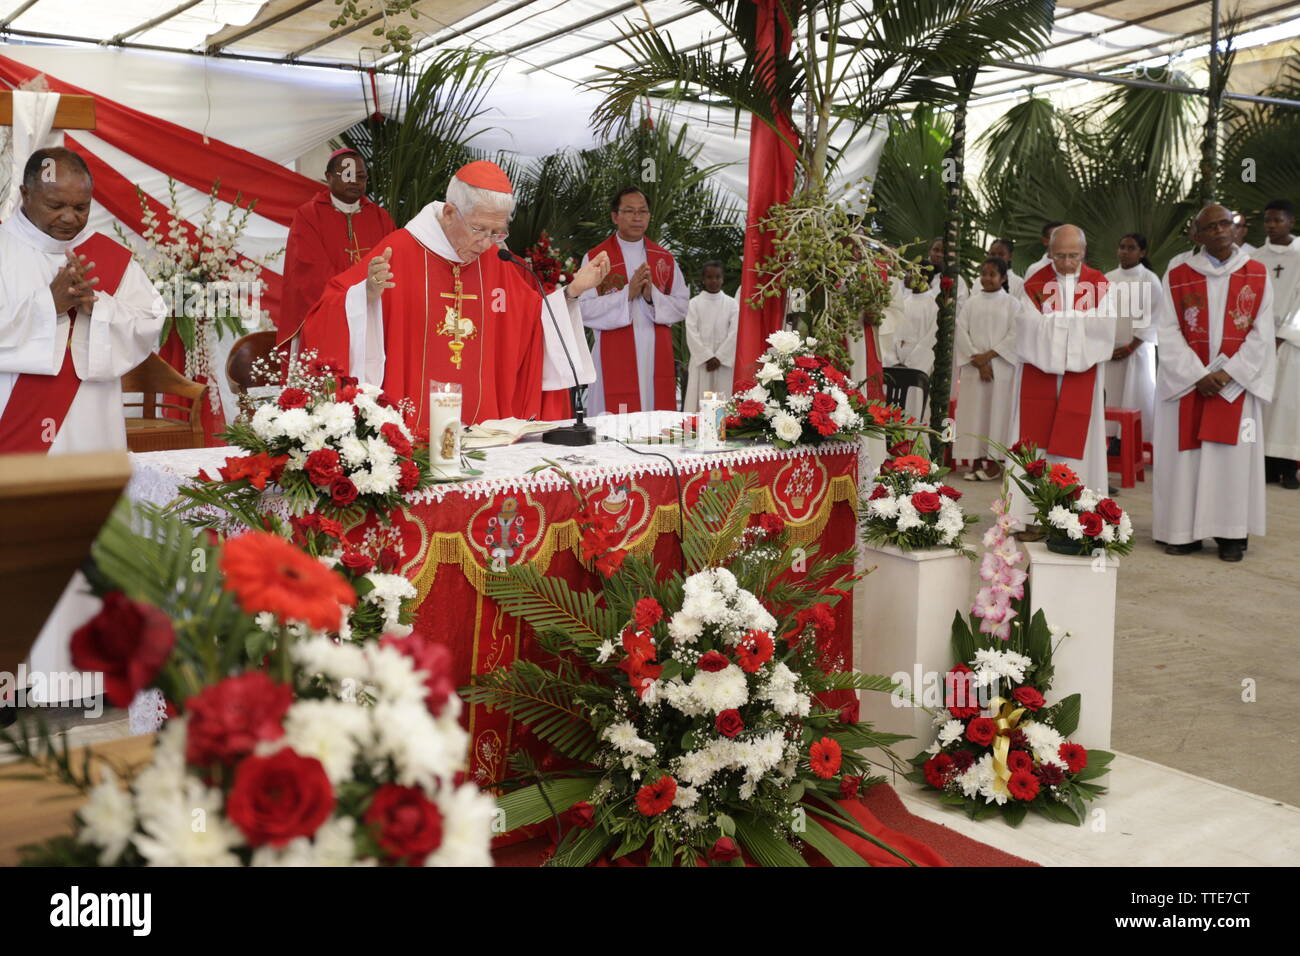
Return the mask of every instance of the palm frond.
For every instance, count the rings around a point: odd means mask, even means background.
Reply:
[[[562,578],[545,576],[532,564],[511,566],[506,576],[488,578],[486,591],[506,612],[522,619],[538,631],[557,631],[576,644],[593,648],[616,634],[618,623],[607,608],[598,607],[596,593],[576,591]]]
[[[685,523],[686,540],[682,542],[688,576],[708,567],[721,566],[733,549],[735,543],[743,531],[750,512],[749,491],[756,486],[756,479],[751,473],[739,473],[724,483],[706,486],[694,508],[688,511]]]
[[[562,675],[531,662],[521,660],[485,675],[476,675],[471,685],[460,690],[466,702],[505,712],[527,726],[533,734],[566,756],[579,761],[589,761],[599,747],[599,741],[589,719],[588,712],[579,696],[582,685],[563,679]]]

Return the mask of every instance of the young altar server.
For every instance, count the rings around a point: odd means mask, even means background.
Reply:
[[[1154,426],[1155,376],[1155,342],[1159,310],[1163,297],[1160,279],[1151,269],[1146,255],[1148,244],[1146,237],[1139,233],[1129,233],[1120,240],[1118,251],[1119,266],[1105,275],[1115,291],[1116,313],[1114,350],[1106,366],[1105,385],[1105,405],[1140,410],[1144,437],[1151,435]],[[1112,437],[1118,434],[1119,423],[1108,423],[1107,431]]]
[[[881,338],[882,364],[884,368],[901,367],[922,371],[928,376],[933,373],[935,347],[937,338],[937,298],[933,293],[939,283],[931,282],[930,290],[918,292],[909,286],[902,291],[901,308],[895,312],[892,334]],[[924,421],[929,409],[923,404],[921,389],[910,388],[905,396],[904,409],[907,415],[919,421]]]
[[[0,453],[75,453],[127,449],[120,377],[141,363],[157,345],[168,307],[127,248],[87,227],[93,183],[85,162],[73,151],[60,147],[35,151],[24,166],[21,204],[0,229]]]
[[[972,460],[972,466],[964,479],[979,481],[995,479],[1000,471],[987,439],[1003,443],[1009,431],[1014,370],[1017,357],[1015,346],[1016,317],[1020,304],[1003,288],[1008,270],[1002,258],[990,257],[980,266],[980,288],[967,301],[957,317],[954,345],[955,358],[960,375],[953,455],[957,459]]]
[[[1264,412],[1264,432],[1267,480],[1278,480],[1288,489],[1300,488],[1296,472],[1297,461],[1300,457],[1300,243],[1292,234],[1295,218],[1294,205],[1286,200],[1274,200],[1264,207],[1266,240],[1263,246],[1250,255],[1266,267],[1273,289],[1275,333],[1277,341],[1277,376],[1273,399]]]
[[[990,244],[987,255],[1001,259],[1007,267],[1005,286],[1008,292],[1013,298],[1017,297],[1024,284],[1023,278],[1015,273],[1012,267],[1012,260],[1014,249],[1014,241],[1006,238],[1000,238],[995,240]]]
[[[690,300],[686,318],[686,336],[690,359],[689,375],[684,405],[685,413],[698,412],[700,398],[703,392],[712,392],[729,397],[732,391],[739,310],[737,299],[721,291],[726,277],[722,264],[716,261],[703,265],[701,278],[703,290]]]
[[[1273,288],[1266,268],[1234,245],[1232,213],[1221,205],[1209,205],[1196,218],[1196,239],[1203,251],[1170,270],[1163,279],[1164,301],[1159,317],[1156,427],[1155,432],[1154,539],[1167,544],[1167,554],[1182,555],[1201,550],[1204,537],[1215,537],[1223,561],[1242,561],[1248,535],[1265,533],[1264,448],[1258,431],[1264,406],[1272,397],[1277,363],[1274,345]]]
[[[1044,248],[1044,255],[1029,267],[1025,274],[1026,278],[1052,263],[1050,252],[1050,242],[1052,233],[1064,223],[1057,221],[1047,221],[1043,224],[1040,234],[1041,243]]]

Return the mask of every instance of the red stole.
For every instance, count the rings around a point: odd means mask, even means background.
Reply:
[[[1179,402],[1179,451],[1198,449],[1203,441],[1234,445],[1238,442],[1241,418],[1244,410],[1245,391],[1230,403],[1214,397],[1207,398],[1194,389]],[[1244,266],[1230,275],[1219,352],[1228,358],[1235,355],[1250,332],[1266,287],[1267,267],[1250,258]],[[1170,289],[1182,335],[1202,363],[1208,366],[1212,358],[1209,351],[1208,283],[1205,276],[1185,263],[1172,270],[1169,276]]]
[[[71,328],[60,371],[56,375],[19,374],[0,420],[0,454],[33,453],[48,453],[54,440],[47,437],[49,423],[53,423],[56,436],[75,397],[81,381],[76,372],[71,352]],[[130,250],[101,233],[96,233],[72,251],[95,265],[90,275],[99,279],[94,292],[110,295],[115,294],[131,258]],[[74,310],[69,312],[75,328],[77,316]],[[90,316],[81,319],[89,322]]]
[[[640,388],[634,328],[630,326],[600,333],[600,353],[606,412],[641,411]],[[666,410],[676,410],[676,375],[670,326],[656,324],[654,351],[654,408]],[[647,238],[644,242],[652,282],[664,295],[671,294],[674,275],[674,259],[669,252]],[[610,272],[602,284],[602,295],[605,289],[623,290],[629,280],[616,233],[588,252],[588,261],[603,251],[607,253],[611,264]]]
[[[1097,369],[1096,365],[1083,372],[1064,372],[1058,394],[1057,376],[1026,362],[1022,367],[1019,439],[1030,441],[1048,453],[1071,459],[1083,459],[1089,429]],[[1040,312],[1062,311],[1059,306],[1060,286],[1052,265],[1040,269],[1025,280],[1024,291]],[[1102,273],[1084,264],[1075,283],[1074,310],[1083,311],[1095,308],[1104,300],[1108,282]]]

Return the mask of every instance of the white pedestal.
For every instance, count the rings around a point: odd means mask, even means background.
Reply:
[[[904,552],[891,547],[863,549],[866,567],[876,567],[857,587],[855,597],[855,666],[860,672],[890,676],[905,673],[914,696],[926,705],[942,707],[943,676],[956,662],[952,660],[950,636],[954,613],[969,613],[971,560],[951,549]],[[861,693],[861,718],[879,730],[910,735],[917,739],[900,742],[894,749],[907,758],[929,746],[935,733],[932,716],[920,707],[896,707],[891,695],[865,691]],[[927,685],[932,699],[924,699]]]
[[[1118,559],[1066,556],[1050,552],[1042,542],[1026,542],[1029,557],[1031,614],[1041,608],[1049,625],[1067,630],[1070,635],[1055,646],[1053,688],[1047,699],[1050,705],[1075,692],[1082,695],[1080,724],[1071,739],[1087,748],[1110,749],[1113,699],[1114,632]]]

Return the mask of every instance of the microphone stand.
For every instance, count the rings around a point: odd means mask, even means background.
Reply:
[[[558,337],[574,379],[574,386],[569,390],[575,417],[575,424],[554,428],[542,434],[542,441],[546,443],[573,446],[591,445],[596,443],[596,430],[585,422],[585,387],[579,383],[577,373],[562,332],[539,279],[527,262],[504,247],[499,247],[498,258],[518,265],[534,280]]]

